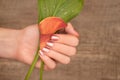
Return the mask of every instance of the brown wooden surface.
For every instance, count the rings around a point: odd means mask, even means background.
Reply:
[[[78,17],[73,20],[72,21],[72,22],[75,27],[79,32],[81,36],[80,39],[80,44],[78,47],[78,54],[72,58],[72,62],[68,65],[61,65],[56,69],[50,72],[45,72],[44,75],[44,80],[120,80],[120,0],[85,0],[85,4],[84,8],[82,12]],[[14,28],[19,29],[31,24],[37,23],[37,0],[0,0],[0,26],[4,26],[6,28]],[[0,59],[0,80],[23,80],[26,73],[29,67],[29,66],[22,63],[10,60],[4,59]],[[39,73],[37,68],[31,78],[31,80],[38,80]]]

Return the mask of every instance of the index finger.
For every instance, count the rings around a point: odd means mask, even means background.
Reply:
[[[65,29],[66,33],[70,34],[74,36],[79,37],[79,33],[75,30],[71,23],[68,23],[68,25]]]

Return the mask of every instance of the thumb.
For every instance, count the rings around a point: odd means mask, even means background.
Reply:
[[[65,29],[65,31],[69,34],[79,37],[79,35],[77,31],[73,28],[72,24],[68,23],[68,25]]]

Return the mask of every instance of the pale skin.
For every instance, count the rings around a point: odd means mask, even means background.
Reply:
[[[31,64],[34,58],[35,53],[38,45],[39,35],[38,25],[31,25],[23,29],[19,30],[10,29],[0,28],[0,57],[4,58],[17,60],[19,61],[27,64]],[[76,54],[76,46],[78,45],[79,41],[78,36],[79,38],[79,34],[76,31],[71,24],[67,24],[69,25],[65,28],[65,30],[67,34],[56,34],[52,36],[50,42],[48,42],[47,46],[49,46],[49,49],[48,47],[43,49],[39,51],[40,58],[37,63],[36,66],[38,68],[40,68],[41,58],[44,61],[45,65],[44,69],[47,70],[51,70],[55,68],[57,64],[57,63],[66,64],[70,63],[70,58]]]

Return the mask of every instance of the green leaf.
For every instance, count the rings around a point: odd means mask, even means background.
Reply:
[[[52,17],[52,16],[56,17],[60,17],[61,18],[66,22],[68,22],[76,16],[78,15],[81,10],[83,6],[83,0],[38,0],[38,5],[39,17],[38,22],[39,22],[45,18],[48,17]]]

